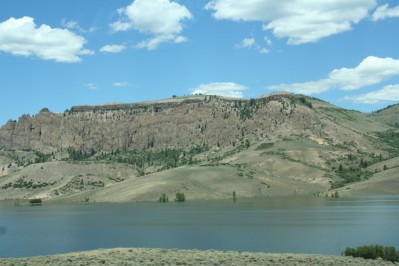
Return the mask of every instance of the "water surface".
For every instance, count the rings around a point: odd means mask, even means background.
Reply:
[[[28,206],[16,207],[12,205],[0,204],[0,257],[19,257],[54,254],[102,248],[129,247],[235,250],[244,251],[288,253],[313,253],[337,255],[348,246],[356,246],[366,244],[379,244],[399,247],[399,197],[381,197],[343,198],[336,199],[328,198],[297,198],[275,198],[259,200],[215,201],[177,203],[173,202],[165,203],[98,204],[76,205],[46,205],[32,207]]]

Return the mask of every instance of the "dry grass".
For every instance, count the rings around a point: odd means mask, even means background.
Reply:
[[[359,258],[317,255],[295,254],[275,254],[259,253],[224,251],[216,251],[212,250],[208,251],[167,249],[136,249],[118,248],[120,249],[99,250],[58,255],[28,258],[10,259],[0,259],[0,264],[6,266],[13,266],[28,265],[32,266],[51,265],[194,265],[211,265],[215,266],[220,265],[302,265],[357,265],[361,266],[378,265],[393,265],[392,263],[379,260],[367,260]]]

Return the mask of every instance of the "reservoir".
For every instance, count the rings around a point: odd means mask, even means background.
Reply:
[[[22,206],[17,207],[12,204],[0,203],[0,257],[22,257],[55,254],[104,248],[131,247],[232,250],[274,253],[300,253],[338,255],[348,246],[376,244],[399,247],[399,196],[387,197],[361,197],[347,198],[301,197],[258,199],[238,199],[235,203],[231,200],[213,201],[196,201],[159,203],[155,202],[143,203],[62,205]]]

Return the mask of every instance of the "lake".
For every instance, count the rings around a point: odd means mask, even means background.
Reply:
[[[216,201],[153,203],[59,205],[27,206],[16,207],[11,204],[0,203],[0,257],[19,257],[54,254],[103,248],[128,247],[175,248],[188,249],[208,249],[284,253],[312,253],[338,255],[348,246],[357,246],[365,244],[378,244],[399,247],[399,197],[319,198],[293,198],[274,198],[258,200]]]

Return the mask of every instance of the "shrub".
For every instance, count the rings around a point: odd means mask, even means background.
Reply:
[[[348,247],[343,253],[344,256],[361,257],[365,259],[374,259],[381,258],[386,261],[397,262],[399,261],[399,251],[398,251],[393,247],[386,247],[379,245],[366,245],[355,248]]]
[[[161,194],[163,195],[159,198],[159,202],[168,202],[168,196],[167,198],[166,194]]]
[[[176,195],[175,201],[178,202],[185,202],[185,194],[182,192],[177,192]]]
[[[33,199],[29,200],[29,203],[32,205],[41,205],[42,204],[42,200],[40,199]]]

